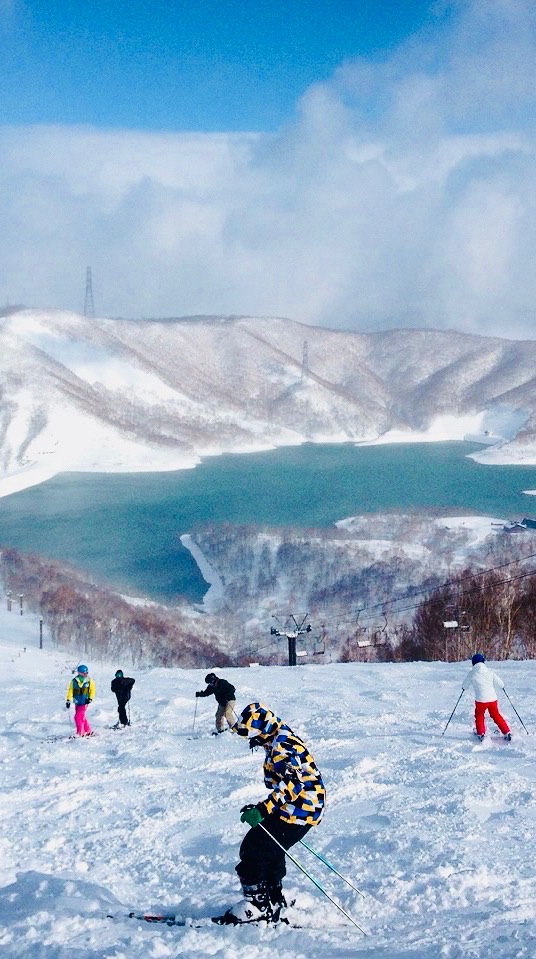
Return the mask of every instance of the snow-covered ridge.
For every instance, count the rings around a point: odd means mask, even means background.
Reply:
[[[361,621],[362,628],[374,632],[383,622],[381,606],[387,599],[389,615],[403,620],[414,616],[411,604],[409,615],[396,610],[408,606],[408,599],[426,583],[428,590],[447,581],[466,568],[483,569],[513,557],[512,549],[524,550],[524,539],[518,538],[514,546],[504,532],[509,522],[503,518],[468,515],[435,516],[385,512],[344,518],[328,529],[307,530],[283,528],[229,527],[224,533],[219,526],[198,527],[193,536],[182,536],[182,542],[191,552],[203,575],[215,588],[206,593],[205,606],[207,613],[223,615],[229,610],[244,623],[244,635],[252,641],[269,634],[274,615],[293,606],[297,596],[315,628],[322,624],[330,645],[329,656],[340,656],[348,634],[336,626],[343,610],[365,609],[369,611]]]
[[[12,313],[0,321],[0,496],[24,488],[62,471],[154,471],[193,468],[203,455],[264,449],[305,442],[381,442],[462,439],[467,435],[494,435],[495,443],[477,455],[482,462],[536,462],[536,412],[533,388],[536,344],[429,330],[405,330],[366,334],[320,329],[277,318],[214,317],[153,321],[89,319],[73,313],[30,310]]]

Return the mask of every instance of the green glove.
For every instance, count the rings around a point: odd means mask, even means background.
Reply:
[[[254,827],[263,821],[263,815],[256,806],[252,806],[251,808],[243,810],[240,817],[240,821],[248,824],[249,826]]]

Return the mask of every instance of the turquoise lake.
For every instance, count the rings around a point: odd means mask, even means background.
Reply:
[[[512,520],[536,513],[536,498],[522,494],[524,489],[536,489],[536,466],[483,466],[466,457],[481,446],[459,442],[427,444],[401,444],[370,447],[307,444],[254,454],[230,455],[207,458],[195,469],[170,473],[96,474],[64,473],[43,484],[0,500],[0,544],[68,562],[116,588],[163,601],[175,601],[183,596],[197,603],[207,587],[188,551],[181,544],[178,537],[203,522],[302,526],[329,526],[337,520],[360,513],[409,509],[467,511]]]

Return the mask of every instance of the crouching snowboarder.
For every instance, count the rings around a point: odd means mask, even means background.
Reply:
[[[485,714],[487,710],[506,740],[511,740],[511,734],[509,725],[500,712],[498,707],[497,688],[504,689],[504,683],[498,674],[485,665],[485,656],[481,653],[475,653],[472,658],[472,667],[464,679],[462,685],[462,692],[472,684],[475,696],[475,733],[481,741],[484,739],[486,730],[485,721]]]
[[[205,690],[196,692],[196,697],[206,697],[214,694],[218,705],[215,718],[215,735],[222,733],[226,730],[225,720],[230,728],[232,727],[236,720],[234,709],[236,701],[235,698],[235,687],[225,680],[217,677],[215,673],[208,673],[205,678],[205,682],[208,686]]]
[[[136,680],[129,677],[125,677],[122,670],[117,670],[114,678],[111,682],[111,691],[116,695],[118,707],[118,721],[113,728],[118,728],[121,726],[130,726],[130,721],[127,715],[126,708],[127,703],[130,701],[132,688]]]
[[[282,880],[286,873],[284,852],[304,837],[311,827],[319,823],[324,812],[325,790],[322,778],[313,758],[300,738],[268,708],[257,702],[247,706],[232,730],[240,735],[249,737],[249,748],[264,747],[264,782],[270,793],[265,799],[255,805],[242,807],[240,819],[251,827],[240,846],[240,861],[235,868],[242,886],[243,898],[214,921],[223,924],[236,924],[263,921],[275,923],[282,919],[281,911],[286,905],[282,889]]]

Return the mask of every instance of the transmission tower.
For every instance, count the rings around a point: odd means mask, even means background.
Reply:
[[[86,269],[86,284],[84,308],[84,316],[87,318],[94,318],[95,316],[92,281],[92,273],[91,268],[89,265]]]
[[[307,375],[309,371],[309,363],[308,342],[306,339],[303,344],[302,364],[301,369],[301,379],[303,380]]]

